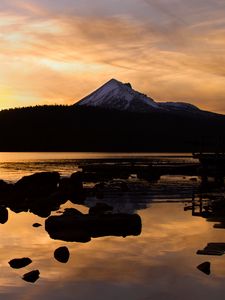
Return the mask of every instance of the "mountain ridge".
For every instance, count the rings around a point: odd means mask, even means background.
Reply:
[[[181,102],[157,102],[153,99],[142,93],[133,89],[131,83],[123,83],[115,79],[111,79],[100,87],[73,105],[75,106],[94,107],[124,111],[133,112],[144,112],[157,111],[164,112],[162,111],[172,112],[176,111],[195,112],[202,112],[199,108],[189,103]]]

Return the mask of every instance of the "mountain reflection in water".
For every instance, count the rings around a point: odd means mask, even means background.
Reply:
[[[224,258],[220,256],[196,255],[197,250],[202,250],[209,243],[225,243],[225,230],[212,227],[215,223],[223,224],[220,213],[224,210],[218,207],[218,213],[204,193],[201,211],[206,213],[195,218],[189,211],[184,212],[184,206],[193,210],[194,199],[198,205],[200,194],[202,190],[199,180],[188,177],[163,176],[160,181],[150,182],[140,181],[133,178],[126,181],[129,189],[125,190],[120,189],[120,181],[114,180],[101,190],[102,194],[92,192],[93,185],[87,185],[88,194],[85,199],[67,201],[67,199],[52,209],[51,216],[62,216],[69,208],[77,209],[76,213],[89,220],[89,210],[93,212],[95,205],[100,205],[96,211],[103,211],[104,217],[111,214],[139,215],[141,222],[141,231],[134,233],[138,235],[128,235],[124,238],[123,226],[120,226],[121,236],[114,236],[105,234],[100,237],[92,237],[88,243],[73,242],[51,239],[45,228],[45,223],[49,216],[43,216],[36,210],[29,211],[29,199],[23,202],[23,207],[19,209],[19,203],[16,203],[16,209],[7,207],[8,216],[3,205],[0,215],[4,216],[0,225],[1,246],[0,257],[1,266],[0,287],[0,299],[76,299],[81,300],[108,299],[155,300],[206,299],[223,299],[224,292],[225,264]],[[25,257],[31,258],[33,262],[21,269],[11,269],[8,262],[15,258]],[[55,250],[66,246],[69,251],[69,257],[67,262],[63,264],[54,258]],[[24,274],[36,270],[40,270],[40,277],[33,285],[22,280]],[[211,263],[211,274],[207,276],[195,268],[208,259]],[[198,215],[201,206],[197,206],[194,212]],[[219,188],[217,196],[223,196],[223,192]],[[207,195],[215,196],[211,189]],[[93,219],[103,219],[96,214]],[[34,223],[42,225],[38,227],[32,227]],[[91,227],[90,223],[87,228]]]

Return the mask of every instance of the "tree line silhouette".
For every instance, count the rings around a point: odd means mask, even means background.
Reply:
[[[58,105],[40,106],[17,108],[0,111],[0,120],[1,136],[0,151],[129,151],[127,152],[136,151],[173,152],[208,151],[221,151],[223,147],[223,143],[225,136],[225,116],[208,112],[202,113],[168,112],[132,113],[118,111],[114,111],[105,109]]]

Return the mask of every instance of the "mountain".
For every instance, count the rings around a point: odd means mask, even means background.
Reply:
[[[89,152],[93,151],[106,152],[168,152],[221,151],[225,151],[225,116],[218,114],[203,111],[188,103],[164,102],[156,102],[152,99],[132,89],[129,83],[124,84],[116,80],[112,79],[90,95],[73,105],[69,106],[41,106],[20,108],[0,111],[0,126],[1,130],[0,151],[84,151]]]
[[[170,102],[160,103],[155,101],[151,98],[146,95],[139,92],[133,89],[130,83],[123,83],[115,79],[111,79],[106,83],[102,86],[75,104],[76,106],[91,107],[101,108],[111,110],[115,110],[131,112],[169,112],[180,111],[191,112],[195,113],[201,111],[197,107],[188,103],[176,102]]]

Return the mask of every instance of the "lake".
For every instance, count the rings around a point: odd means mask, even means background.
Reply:
[[[109,236],[92,238],[90,242],[83,243],[77,242],[68,242],[51,239],[45,229],[45,219],[29,212],[16,213],[9,210],[8,222],[0,225],[1,246],[0,257],[1,270],[0,281],[0,299],[68,299],[87,300],[116,299],[147,300],[214,299],[223,299],[225,291],[224,281],[225,277],[225,258],[221,255],[197,255],[196,252],[203,249],[209,243],[225,243],[225,233],[223,226],[224,214],[217,216],[218,211],[209,195],[219,197],[223,196],[223,187],[215,190],[204,191],[203,202],[199,201],[199,195],[202,190],[200,179],[187,176],[163,176],[158,182],[147,182],[130,177],[126,182],[128,190],[122,192],[112,185],[101,200],[92,195],[88,195],[82,204],[76,204],[68,201],[60,207],[60,212],[53,211],[52,215],[58,215],[67,208],[75,208],[85,214],[98,202],[103,202],[114,207],[114,213],[137,214],[141,217],[142,228],[140,235],[123,237]],[[172,154],[104,153],[0,153],[0,178],[13,183],[23,176],[42,171],[59,171],[64,178],[79,169],[79,161],[97,160],[97,161],[118,159],[122,161],[126,159],[137,159],[169,161],[173,160],[186,161],[193,161],[190,154]],[[54,250],[61,246],[67,246],[70,252],[70,259],[65,265],[54,259]],[[11,269],[8,263],[11,259],[26,257],[32,258],[32,263],[27,267],[20,269]],[[22,280],[23,274],[37,268],[40,272],[40,278],[34,283],[29,283]],[[196,267],[207,260],[211,263],[211,274],[207,275]],[[36,228],[31,225],[39,222],[42,226]],[[214,223],[221,224],[220,229],[214,227]],[[223,207],[218,210],[223,211]]]
[[[23,176],[31,174],[35,172],[50,171],[58,171],[63,176],[68,176],[73,172],[78,170],[78,166],[81,161],[92,160],[111,160],[136,159],[154,160],[158,159],[160,160],[189,161],[193,160],[190,153],[143,153],[119,153],[77,152],[8,152],[0,152],[0,167],[1,179],[12,181],[18,180]]]

